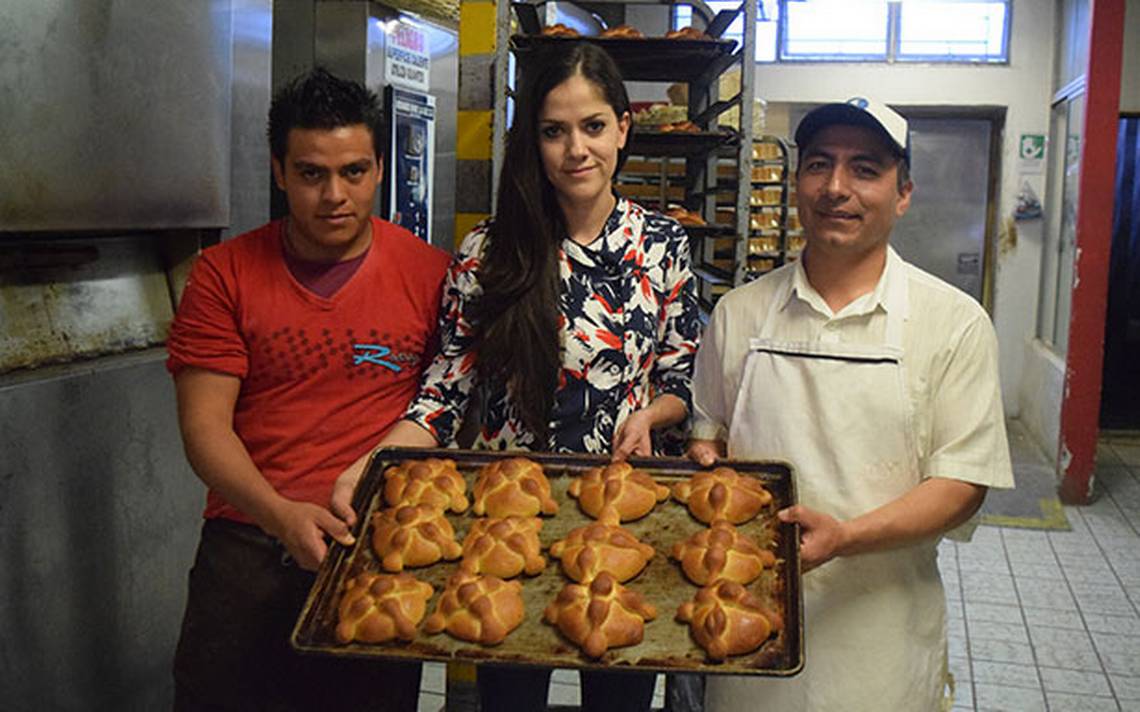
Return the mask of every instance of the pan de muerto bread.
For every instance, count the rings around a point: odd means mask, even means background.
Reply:
[[[376,513],[372,517],[373,534],[372,539],[373,550],[380,559],[384,571],[398,572],[407,567],[427,566],[442,559],[453,560],[461,556],[462,548],[456,541],[454,529],[439,509],[426,505],[416,505],[386,509]]]
[[[615,520],[611,522],[599,521],[572,530],[565,539],[555,542],[550,549],[551,555],[560,559],[563,572],[572,579],[582,583],[589,582],[603,572],[611,573],[617,581],[624,582],[636,576],[654,555],[654,548],[639,541],[632,533],[618,525]]]
[[[671,557],[679,561],[687,577],[695,584],[703,587],[718,578],[746,584],[757,578],[765,568],[775,566],[776,558],[772,552],[761,548],[754,540],[740,532],[726,520],[714,521],[710,528],[700,530],[685,540],[677,543],[672,548]]]
[[[521,584],[517,581],[505,581],[495,576],[478,576],[461,568],[448,581],[434,613],[427,618],[424,625],[425,632],[434,634],[444,630],[456,638],[485,645],[493,645],[502,642],[511,631],[520,625],[524,616],[524,606],[521,594]]]
[[[687,504],[692,515],[705,524],[718,520],[726,520],[733,524],[741,524],[755,517],[761,509],[772,501],[772,496],[757,479],[741,475],[729,467],[718,467],[710,471],[697,472],[690,480],[676,484],[672,493],[676,499]]]
[[[750,594],[741,584],[721,580],[699,590],[692,601],[686,602],[679,607],[676,616],[677,620],[689,623],[692,637],[707,652],[709,659],[722,660],[729,656],[743,654],[757,649],[776,631],[783,627],[781,617],[767,609],[758,598]]]
[[[600,519],[605,509],[613,509],[621,521],[630,521],[644,516],[650,512],[658,502],[663,501],[669,497],[669,488],[659,484],[647,473],[633,468],[629,463],[619,462],[591,469],[571,482],[567,490],[569,495],[578,499],[580,508],[587,514]]]
[[[466,495],[466,482],[457,469],[455,461],[450,459],[429,458],[422,460],[409,460],[387,468],[384,473],[384,498],[389,506],[399,506],[425,504],[459,513],[465,512],[469,505]]]
[[[494,461],[482,467],[473,486],[473,514],[498,518],[512,516],[531,517],[540,514],[555,514],[559,504],[552,498],[550,485],[539,464],[525,458],[518,457]]]
[[[634,645],[642,641],[644,630],[644,622],[656,618],[656,608],[645,601],[640,594],[619,584],[612,575],[603,572],[588,584],[567,584],[544,612],[544,619],[555,626],[570,640],[580,646],[588,657],[598,658],[610,648]]]
[[[498,519],[479,519],[475,520],[463,543],[463,567],[474,573],[485,573],[505,579],[511,578],[525,572],[528,576],[538,574],[545,568],[547,561],[541,554],[541,545],[538,534],[543,525],[542,520],[536,517],[510,517]]]
[[[419,581],[410,574],[379,574],[365,571],[345,582],[345,590],[338,608],[338,624],[335,630],[336,639],[345,644],[354,640],[367,643],[381,643],[397,638],[403,641],[414,640],[417,626],[424,616],[428,600],[434,592],[430,584]]]

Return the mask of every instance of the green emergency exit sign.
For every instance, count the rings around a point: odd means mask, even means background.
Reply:
[[[1045,136],[1042,134],[1021,134],[1019,145],[1019,156],[1023,159],[1043,159],[1045,151]]]

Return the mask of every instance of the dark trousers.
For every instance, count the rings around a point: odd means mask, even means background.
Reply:
[[[477,682],[482,712],[538,712],[546,709],[549,686],[552,670],[548,668],[533,668],[484,666],[478,668]],[[650,709],[656,680],[656,673],[583,670],[580,674],[581,706],[582,712],[645,712]]]
[[[219,519],[205,521],[195,562],[189,576],[189,596],[174,660],[175,711],[226,710],[417,710],[421,664],[306,655],[292,649],[289,639],[315,576],[296,566],[277,542],[256,527]]]

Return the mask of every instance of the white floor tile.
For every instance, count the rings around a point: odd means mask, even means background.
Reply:
[[[1097,697],[1068,693],[1046,691],[1046,696],[1050,712],[1118,712],[1119,707],[1115,699],[1111,697]]]
[[[563,669],[556,669],[552,671],[551,680],[554,683],[573,685],[578,685],[580,678],[577,670]]]
[[[1076,603],[1065,581],[1056,580],[1032,579],[1015,579],[1021,605],[1026,607],[1068,610],[1076,610]]]
[[[1031,643],[1025,626],[1021,621],[1021,616],[1019,610],[1012,619],[1012,622],[984,621],[975,621],[970,618],[968,613],[967,624],[970,642],[981,640],[994,640],[1026,644]]]
[[[979,712],[1046,712],[1046,707],[1043,692],[1039,689],[1020,688],[997,685],[975,683],[975,703]]]
[[[1093,640],[1103,662],[1104,670],[1129,676],[1140,677],[1140,636],[1126,636],[1103,633],[1093,633]]]
[[[1140,617],[1134,615],[1130,616],[1122,616],[1085,613],[1084,618],[1090,632],[1137,636],[1140,636]]]
[[[1035,656],[1038,664],[1044,667],[1058,668],[1071,670],[1098,671],[1102,670],[1100,660],[1089,636],[1086,632],[1059,628],[1031,626],[1029,630]]]
[[[1042,683],[1039,678],[1037,668],[1033,665],[1026,665],[979,660],[975,660],[972,666],[973,682],[980,684],[990,684],[1037,689],[1041,689]]]
[[[580,694],[580,690],[577,684],[572,685],[560,683],[551,684],[548,699],[548,704],[553,705],[572,705],[576,706],[581,704]]]
[[[969,681],[972,679],[973,675],[969,658],[965,657],[950,657],[948,663],[949,671],[954,677],[959,689],[964,685],[968,685]]]
[[[1069,610],[1054,608],[1036,608],[1027,606],[1022,609],[1026,622],[1030,626],[1045,626],[1083,631],[1086,629],[1084,620],[1075,607]]]
[[[1041,667],[1039,670],[1043,687],[1047,692],[1051,691],[1090,695],[1111,696],[1112,692],[1106,674],[1099,672],[1070,670],[1047,667]]]
[[[425,662],[422,667],[421,680],[421,691],[424,691],[443,695],[446,691],[446,664],[437,662]]]
[[[969,649],[971,659],[975,661],[979,660],[1030,665],[1035,664],[1033,651],[1028,644],[1014,643],[1004,641],[980,639],[976,640],[971,639]]]
[[[417,712],[439,712],[444,709],[445,703],[445,695],[438,693],[434,693],[421,691],[418,701]]]
[[[1002,623],[1021,620],[1021,609],[1017,606],[1011,606],[987,603],[983,600],[971,600],[966,605],[966,620],[972,623],[991,621]]]
[[[1131,700],[1140,701],[1140,677],[1134,676],[1129,676],[1109,673],[1110,682],[1117,698],[1122,700],[1126,699]]]

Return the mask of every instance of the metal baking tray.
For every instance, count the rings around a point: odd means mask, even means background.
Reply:
[[[638,576],[625,584],[640,593],[659,610],[655,620],[646,623],[643,641],[639,645],[612,649],[597,661],[589,658],[542,619],[544,609],[567,582],[557,559],[549,556],[549,546],[575,528],[592,521],[566,492],[571,478],[608,461],[600,456],[431,449],[381,450],[373,456],[355,493],[354,505],[360,516],[354,531],[356,542],[351,548],[333,543],[293,631],[292,644],[301,651],[338,656],[505,663],[564,668],[593,668],[787,676],[799,673],[804,661],[801,577],[797,526],[779,523],[774,512],[796,501],[791,465],[777,461],[727,461],[738,471],[759,478],[774,497],[774,505],[739,528],[776,552],[777,565],[747,587],[782,615],[785,627],[756,651],[717,663],[706,660],[705,652],[691,638],[688,624],[675,621],[676,609],[699,589],[684,576],[679,564],[668,557],[672,545],[706,526],[692,517],[684,505],[671,498],[658,504],[648,516],[622,525],[656,549],[655,556]],[[471,486],[479,467],[493,460],[521,455],[542,464],[560,508],[554,517],[544,517],[540,538],[549,564],[537,577],[521,577],[526,613],[523,623],[498,646],[486,647],[452,638],[446,632],[429,636],[421,631],[412,643],[395,642],[385,644],[339,643],[334,635],[343,582],[360,572],[382,570],[371,549],[370,514],[382,507],[383,470],[401,461],[437,457],[454,459]],[[630,463],[649,472],[658,482],[671,486],[703,468],[684,458],[633,458]],[[459,567],[459,561],[406,570],[436,588],[427,610],[433,612],[448,577]],[[447,514],[461,543],[475,517],[470,510],[464,514]]]

